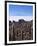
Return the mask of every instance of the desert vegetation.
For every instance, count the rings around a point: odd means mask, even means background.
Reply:
[[[33,40],[33,20],[29,21],[26,21],[22,19],[21,18],[18,22],[14,21],[13,22],[9,21],[9,41],[15,41],[28,40]]]

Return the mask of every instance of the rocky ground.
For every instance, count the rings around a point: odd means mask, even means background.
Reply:
[[[9,21],[9,41],[14,41],[27,40],[33,40],[33,21],[32,20],[30,21],[26,21],[22,19],[17,22],[13,21],[14,22]]]

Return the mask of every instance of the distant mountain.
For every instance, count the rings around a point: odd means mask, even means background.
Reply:
[[[20,19],[19,22],[25,22],[25,20],[24,19]]]

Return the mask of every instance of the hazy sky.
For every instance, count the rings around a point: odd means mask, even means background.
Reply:
[[[9,12],[10,16],[32,16],[33,12],[33,7],[32,6],[22,5],[9,5]]]
[[[33,11],[33,6],[23,5],[15,5],[11,4],[13,5],[9,5],[9,12],[10,20],[16,20],[21,19],[21,18],[26,20],[31,20],[32,19]],[[12,16],[14,17],[11,17]],[[23,16],[23,17],[22,18],[22,16]],[[12,18],[13,18],[14,19],[12,19]],[[20,18],[19,18],[19,17],[20,17]]]

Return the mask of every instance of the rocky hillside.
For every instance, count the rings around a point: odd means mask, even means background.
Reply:
[[[33,21],[32,20],[30,21],[26,21],[22,19],[21,18],[18,22],[12,21],[14,22],[9,21],[9,39],[10,41],[23,40],[32,40],[33,38]]]

